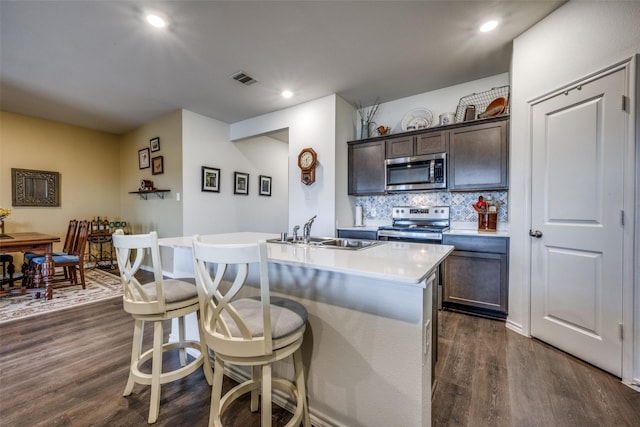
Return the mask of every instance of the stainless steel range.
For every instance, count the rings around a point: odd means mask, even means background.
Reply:
[[[378,232],[378,236],[379,240],[388,240],[405,241],[425,243],[440,244],[442,240],[442,232],[449,229],[450,220],[449,215],[450,211],[448,206],[423,206],[419,207],[401,206],[392,208],[392,225],[379,227]]]

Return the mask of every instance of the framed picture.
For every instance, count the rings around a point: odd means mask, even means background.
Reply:
[[[238,172],[234,172],[234,194],[249,195],[249,174],[245,173]]]
[[[163,156],[157,156],[152,159],[152,175],[163,174]]]
[[[155,137],[150,140],[150,146],[151,152],[155,152],[160,150],[160,139],[159,137]]]
[[[12,206],[36,206],[55,207],[60,206],[60,174],[57,172],[34,170],[18,169],[12,168]]]
[[[216,192],[220,192],[220,169],[203,166],[202,169],[202,191]]]
[[[150,167],[150,155],[149,148],[139,149],[138,159],[139,161],[139,169],[145,169]]]
[[[259,195],[266,196],[271,196],[271,190],[272,178],[268,176],[259,175]]]

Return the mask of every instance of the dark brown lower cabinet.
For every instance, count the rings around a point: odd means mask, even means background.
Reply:
[[[508,311],[508,237],[445,235],[443,239],[443,244],[452,245],[456,248],[445,261],[443,283],[443,308],[476,314],[489,317],[502,319],[506,318]]]

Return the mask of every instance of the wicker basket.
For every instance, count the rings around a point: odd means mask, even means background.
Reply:
[[[464,121],[466,107],[470,105],[475,105],[477,114],[485,111],[488,105],[494,100],[501,97],[506,98],[506,104],[505,109],[501,115],[509,114],[510,86],[497,87],[487,91],[476,93],[460,98],[459,103],[457,107],[455,121],[457,123]]]

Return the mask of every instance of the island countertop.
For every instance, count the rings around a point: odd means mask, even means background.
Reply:
[[[405,242],[379,242],[378,245],[358,250],[351,250],[300,244],[267,243],[269,261],[276,263],[299,266],[383,280],[390,280],[399,284],[424,286],[424,280],[455,248],[448,245],[429,245]],[[201,236],[202,241],[209,243],[236,244],[250,243],[277,238],[277,234],[249,232],[206,235]],[[159,245],[184,249],[192,247],[192,237],[159,238]]]
[[[270,289],[273,294],[295,300],[305,306],[309,314],[303,345],[303,358],[306,362],[309,410],[313,425],[328,427],[363,426],[431,426],[432,344],[437,333],[433,297],[437,290],[439,266],[452,250],[453,246],[421,244],[391,241],[359,250],[315,247],[311,245],[268,243]],[[174,270],[185,276],[193,275],[192,236],[160,239],[160,245],[174,248]],[[200,236],[207,243],[239,244],[279,238],[277,234],[241,232]],[[257,269],[253,269],[243,290],[243,296],[257,295],[259,290]],[[275,376],[293,377],[293,366],[285,360],[274,369]],[[193,314],[186,324],[187,338],[198,339],[197,317]],[[250,377],[250,371],[230,371],[230,375],[239,382]],[[177,337],[180,329],[175,319],[172,324],[172,336]]]

